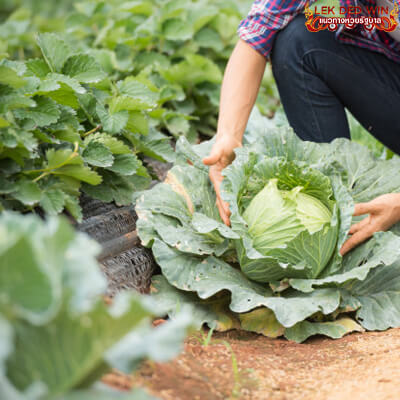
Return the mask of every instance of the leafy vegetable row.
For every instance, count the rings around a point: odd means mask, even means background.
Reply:
[[[81,212],[78,200],[80,189],[91,196],[107,202],[115,200],[118,204],[129,204],[134,192],[147,186],[151,180],[140,159],[144,155],[163,161],[173,161],[174,157],[169,141],[171,134],[177,138],[183,134],[193,143],[200,134],[213,135],[215,131],[222,71],[237,39],[236,29],[241,17],[248,11],[249,3],[245,1],[241,11],[236,3],[178,0],[151,2],[90,1],[74,3],[74,11],[50,21],[55,10],[51,4],[29,0],[21,0],[22,7],[15,10],[0,27],[0,118],[1,208],[25,211],[38,206],[51,215],[65,210],[80,221]],[[266,77],[265,89],[260,94],[260,104],[268,113],[272,101],[265,96],[266,92],[274,93],[270,72]],[[36,37],[36,31],[59,31],[59,35],[43,33]],[[67,10],[71,2],[64,1],[61,5]]]
[[[173,160],[173,154],[168,138],[157,130],[159,120],[155,117],[162,109],[162,104],[165,100],[165,93],[141,75],[116,81],[111,80],[93,56],[74,51],[64,40],[53,34],[41,34],[37,40],[43,57],[22,62],[5,60],[0,61],[0,129],[1,199],[2,207],[24,211],[39,204],[48,214],[57,214],[65,208],[77,219],[82,218],[78,198],[81,189],[91,196],[109,202],[114,200],[119,204],[130,204],[133,191],[147,186],[152,179],[137,156],[138,152],[163,160]]]

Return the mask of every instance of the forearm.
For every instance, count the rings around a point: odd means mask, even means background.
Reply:
[[[225,71],[223,82],[221,90],[219,115],[217,136],[231,136],[240,141],[241,141],[252,109],[255,103],[264,73],[267,59],[242,40],[239,40],[230,58]]]

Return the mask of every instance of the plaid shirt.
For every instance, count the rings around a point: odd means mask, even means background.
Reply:
[[[276,33],[283,28],[297,15],[304,12],[307,2],[310,6],[318,0],[256,0],[253,4],[248,16],[239,23],[238,32],[239,37],[248,43],[256,50],[268,59],[271,51]],[[346,29],[342,24],[335,33],[336,39],[341,42],[354,45],[384,54],[390,59],[400,64],[400,42],[396,41],[384,31],[375,29],[369,32],[361,25],[357,25],[354,29]],[[376,0],[340,0],[340,5],[347,8],[357,6],[361,7],[363,11],[363,15],[367,16],[368,13],[364,6],[376,6]]]

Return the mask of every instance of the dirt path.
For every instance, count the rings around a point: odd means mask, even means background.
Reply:
[[[319,338],[309,340],[304,344],[298,344],[278,339],[274,340],[245,332],[234,331],[223,334],[214,334],[213,338],[208,346],[201,345],[199,339],[191,337],[187,340],[183,354],[175,360],[166,364],[146,363],[133,379],[135,383],[148,388],[150,392],[164,400],[209,400],[226,399],[311,400],[400,400],[400,329],[393,329],[385,332],[353,334],[338,340]],[[223,341],[227,341],[230,345],[237,362],[238,372],[233,372],[232,352]]]

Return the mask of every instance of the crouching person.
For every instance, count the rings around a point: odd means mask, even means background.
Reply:
[[[273,74],[277,84],[282,104],[290,124],[301,139],[318,142],[329,142],[338,137],[350,138],[349,127],[345,112],[346,107],[368,131],[394,152],[400,153],[400,27],[391,33],[376,28],[371,31],[361,24],[350,29],[341,24],[336,31],[323,30],[315,33],[307,30],[304,12],[307,6],[311,6],[316,1],[256,0],[249,14],[239,25],[238,32],[240,38],[231,56],[225,71],[221,92],[219,117],[215,143],[209,156],[202,161],[210,167],[210,178],[216,190],[218,208],[222,219],[228,226],[230,213],[228,204],[223,201],[220,195],[220,186],[223,179],[221,171],[233,161],[235,148],[241,146],[244,132],[252,109],[255,103],[267,62],[271,62]],[[356,204],[355,215],[369,215],[351,228],[349,238],[342,247],[341,253],[344,254],[379,231],[387,230],[400,220],[400,193],[383,195],[368,203]],[[383,0],[360,0],[356,3],[363,14],[368,15],[368,9],[379,5]],[[355,6],[355,0],[340,0],[340,7],[347,10]]]

